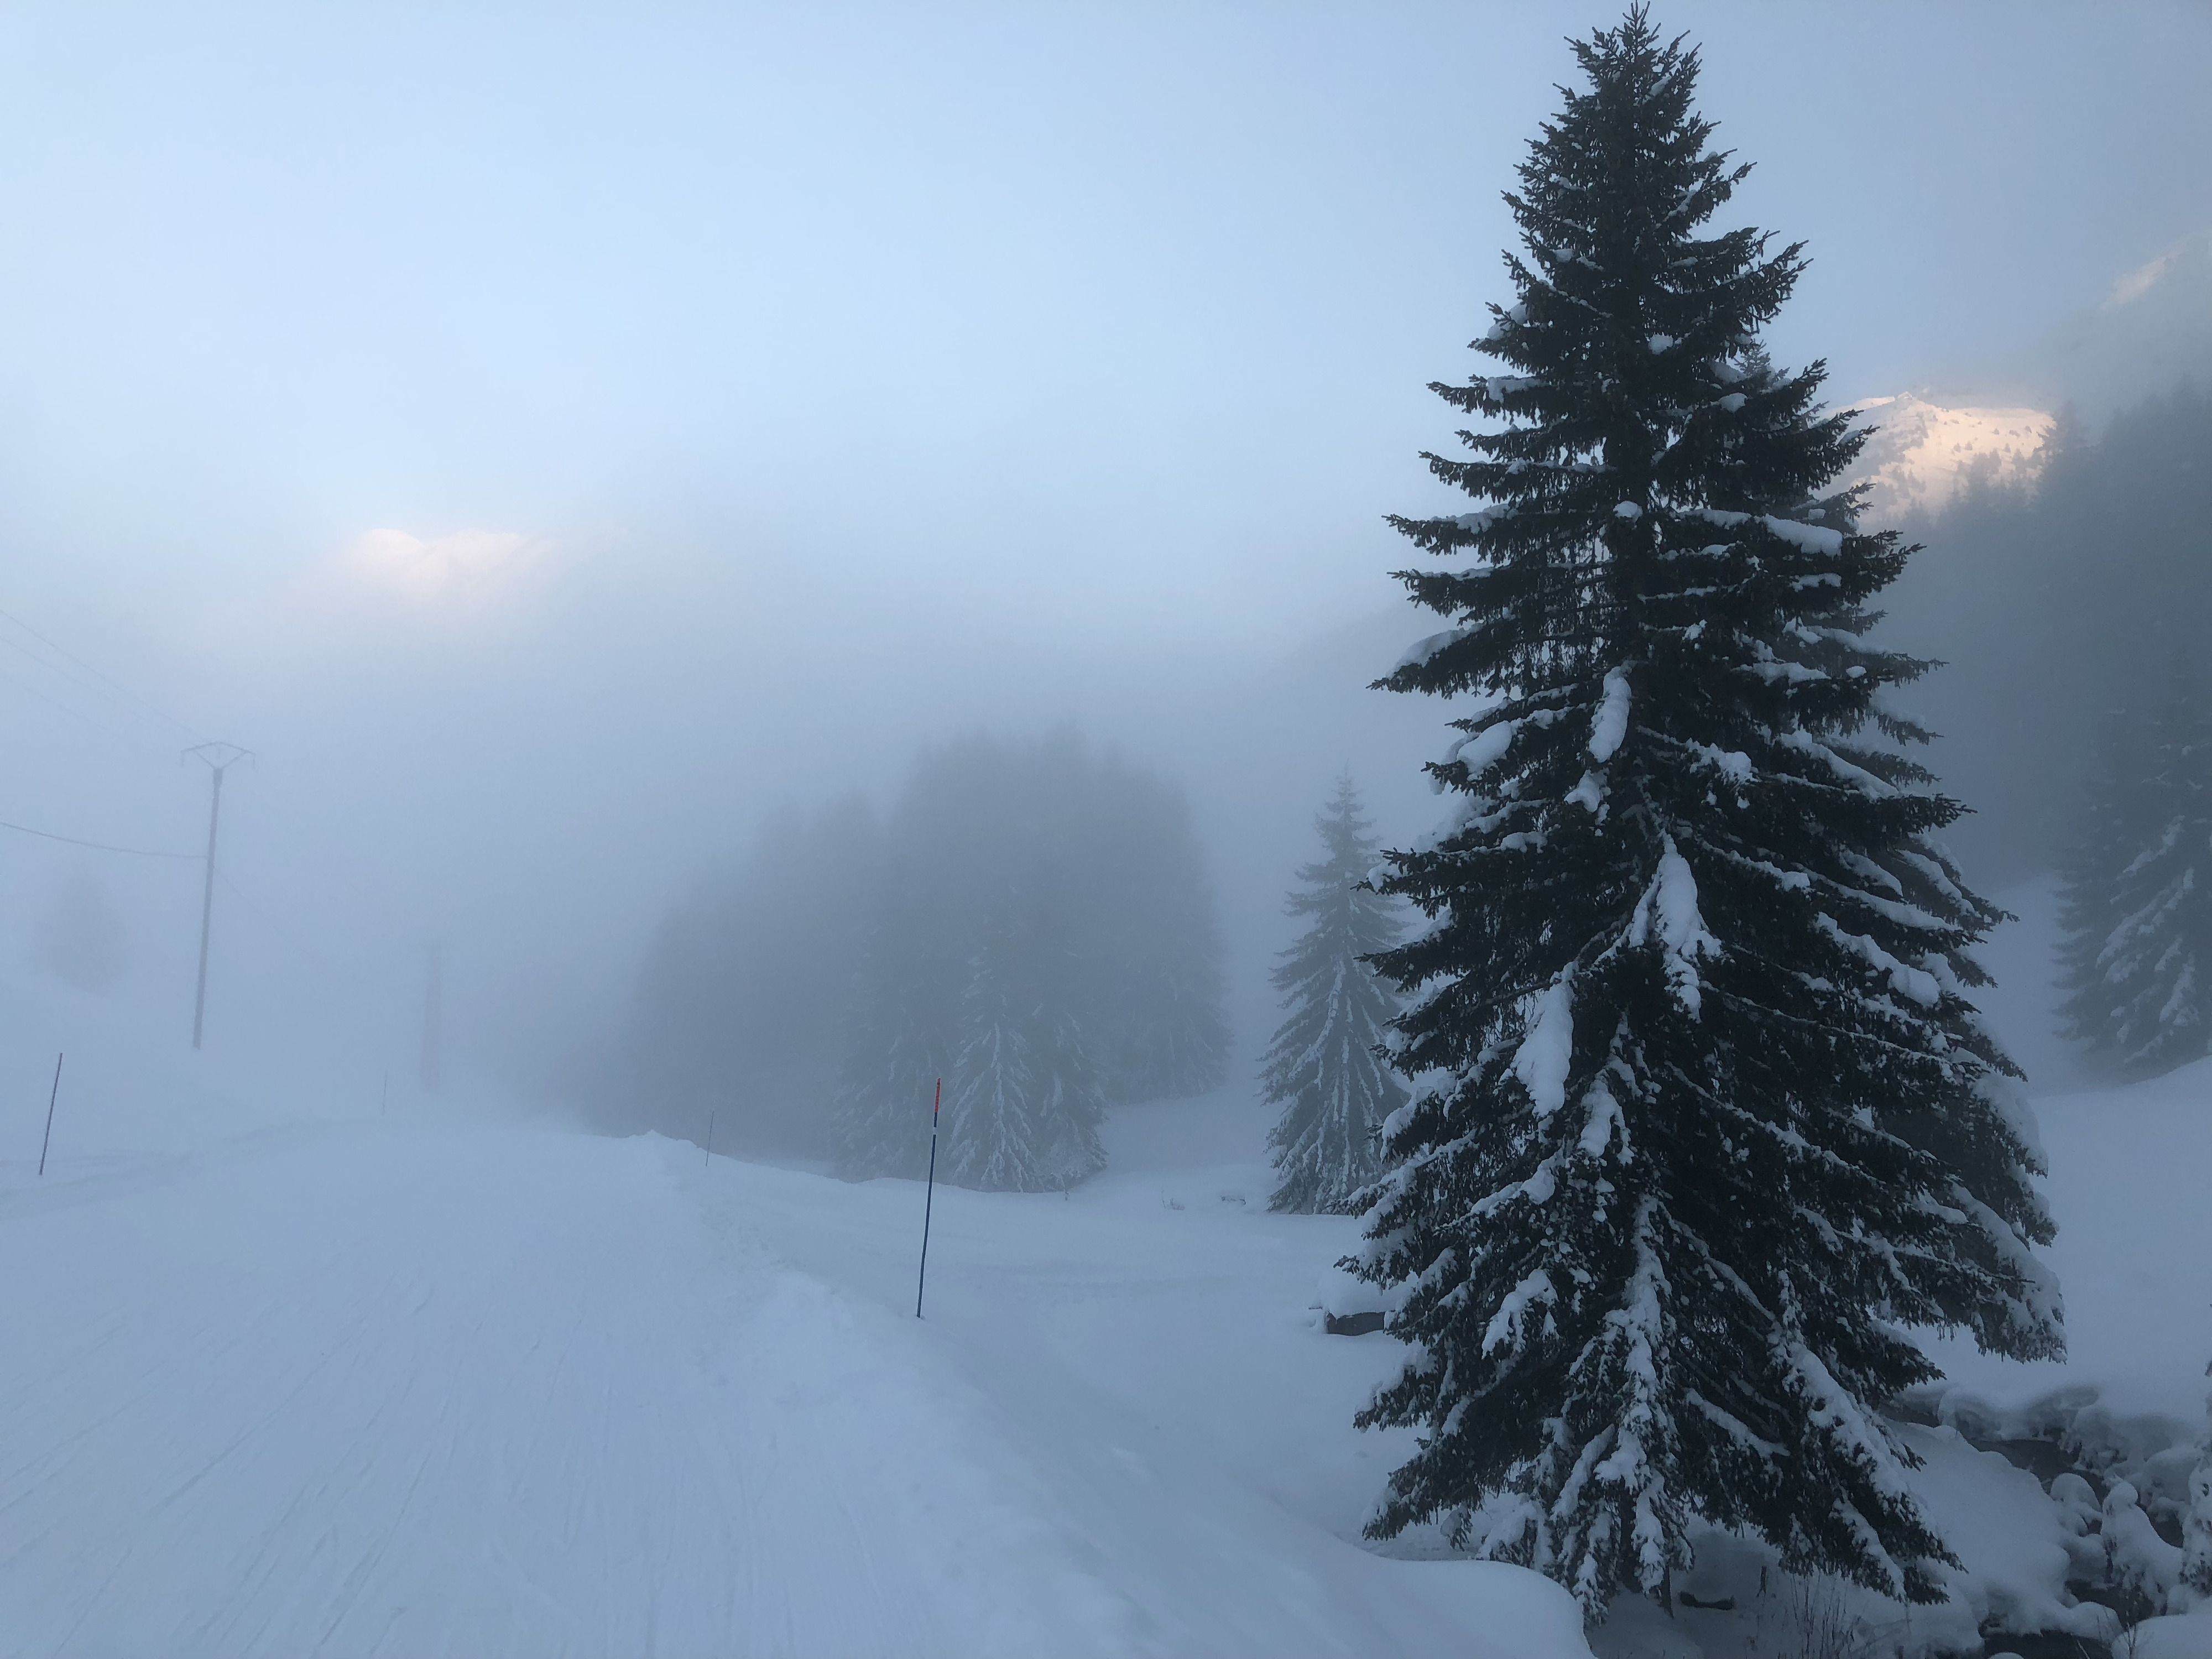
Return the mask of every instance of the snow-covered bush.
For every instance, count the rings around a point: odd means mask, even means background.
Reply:
[[[1854,1609],[1844,1585],[1832,1577],[1784,1576],[1777,1593],[1761,1602],[1757,1623],[1757,1652],[1801,1659],[1870,1659],[1873,1639],[1865,1622]]]
[[[2160,1536],[2141,1505],[2136,1487],[2125,1480],[2113,1483],[2102,1506],[2101,1537],[2106,1564],[2106,1584],[2122,1598],[2121,1607],[2138,1618],[2166,1611],[2180,1579],[2183,1551]]]
[[[2184,1598],[2193,1607],[2212,1607],[2212,1398],[2208,1399],[2208,1423],[2201,1447],[2201,1455],[2190,1474],[2187,1486],[2187,1505],[2184,1514],[2184,1547],[2179,1577]]]

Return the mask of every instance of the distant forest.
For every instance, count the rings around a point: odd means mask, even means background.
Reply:
[[[981,1187],[1058,1188],[1099,1167],[1095,1123],[1105,1105],[1201,1093],[1222,1081],[1230,1047],[1214,901],[1182,790],[1167,780],[1066,732],[1026,740],[975,735],[926,754],[881,818],[858,796],[772,818],[745,853],[697,879],[669,911],[643,957],[622,1024],[577,1079],[586,1115],[606,1127],[702,1140],[712,1115],[717,1146],[757,1154],[826,1159],[848,1175],[921,1174],[933,1081],[944,1078],[950,1141],[939,1175]]]

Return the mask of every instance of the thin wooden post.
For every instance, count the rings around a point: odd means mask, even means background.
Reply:
[[[46,1124],[39,1169],[39,1178],[42,1180],[46,1163],[60,1077],[64,1054],[58,1052],[57,1066],[50,1094],[49,1111]]]
[[[941,1103],[942,1079],[936,1082],[933,1104],[932,1133],[925,1212],[925,1226],[922,1238],[920,1268],[918,1272],[916,1313],[917,1320],[922,1316],[923,1291],[926,1282],[927,1254],[933,1200],[933,1172],[937,1147],[939,1117]]]

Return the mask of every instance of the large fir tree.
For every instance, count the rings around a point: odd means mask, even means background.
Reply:
[[[1692,107],[1698,54],[1660,38],[1642,8],[1574,47],[1587,80],[1534,144],[1509,201],[1526,249],[1505,262],[1515,294],[1478,346],[1510,372],[1435,390],[1483,427],[1461,435],[1473,459],[1427,458],[1434,474],[1486,505],[1463,517],[1393,520],[1423,550],[1464,563],[1402,573],[1413,599],[1451,619],[1381,684],[1482,701],[1432,775],[1459,806],[1431,842],[1393,854],[1381,890],[1412,900],[1432,926],[1377,961],[1417,1001],[1400,1019],[1404,1069],[1446,1078],[1401,1115],[1360,1266],[1404,1292],[1390,1328],[1413,1352],[1358,1419],[1420,1431],[1370,1527],[1379,1536],[1437,1517],[1459,1547],[1539,1567],[1598,1611],[1622,1589],[1668,1596],[1697,1521],[1770,1540],[1792,1570],[1829,1569],[1908,1600],[1941,1596],[1930,1564],[1952,1559],[1905,1486],[1912,1457],[1877,1413],[1898,1391],[1939,1375],[1907,1328],[1966,1328],[1986,1349],[2027,1358],[2061,1350],[2056,1290],[2028,1250],[2053,1231],[2032,1182],[2040,1164],[2004,1058],[1966,996],[1985,978],[1967,950],[1997,919],[1929,837],[1960,811],[1898,746],[1926,735],[1881,700],[1926,665],[1867,647],[1868,599],[1896,576],[1911,549],[1855,529],[1852,493],[1834,489],[1864,437],[1816,403],[1824,367],[1780,373],[1757,344],[1803,266],[1751,228],[1700,234],[1743,176]]]
[[[1408,1097],[1382,1054],[1400,1005],[1364,959],[1392,945],[1401,933],[1395,906],[1366,884],[1378,850],[1348,773],[1315,823],[1327,855],[1297,872],[1302,888],[1285,901],[1290,915],[1314,918],[1309,929],[1283,954],[1272,981],[1285,998],[1288,1012],[1263,1060],[1264,1098],[1283,1109],[1269,1139],[1279,1179],[1270,1208],[1298,1212],[1347,1212],[1382,1169],[1379,1137],[1383,1123]]]
[[[2203,1055],[2212,1047],[2212,702],[2196,664],[2179,661],[2146,712],[2111,722],[2081,836],[2063,873],[2061,957],[2067,998],[2063,1008],[2072,1035],[2134,1070],[2162,1071]]]

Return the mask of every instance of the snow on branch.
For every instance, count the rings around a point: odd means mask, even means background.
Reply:
[[[1857,786],[1863,793],[1875,799],[1890,799],[1902,793],[1893,785],[1844,759],[1828,746],[1802,731],[1788,731],[1777,733],[1774,740],[1780,746],[1793,749],[1823,761],[1838,780]]]
[[[1611,759],[1626,737],[1631,703],[1631,691],[1626,672],[1622,667],[1609,670],[1604,677],[1602,701],[1594,718],[1588,750],[1601,763]]]
[[[1470,625],[1461,625],[1425,636],[1415,642],[1394,665],[1394,672],[1424,665],[1437,654],[1464,640],[1474,630]]]
[[[1905,963],[1882,949],[1872,938],[1848,932],[1823,911],[1816,915],[1817,925],[1838,944],[1864,959],[1870,966],[1887,973],[1890,988],[1923,1006],[1935,1007],[1941,1000],[1941,988],[1933,975],[1922,969]]]
[[[1540,1267],[1531,1271],[1509,1292],[1486,1327],[1480,1350],[1485,1358],[1502,1346],[1526,1345],[1534,1315],[1559,1301],[1559,1292],[1548,1273]]]
[[[1464,764],[1470,776],[1478,776],[1504,758],[1522,723],[1516,720],[1500,720],[1459,738],[1448,747],[1443,763],[1448,765],[1455,761]]]
[[[1721,945],[1705,926],[1699,908],[1695,876],[1670,836],[1664,836],[1662,854],[1654,878],[1640,897],[1629,927],[1628,943],[1640,947],[1655,932],[1667,957],[1667,975],[1678,1001],[1694,1017],[1701,1009],[1700,981],[1695,963],[1697,957],[1720,955]]]
[[[1697,517],[1723,527],[1734,528],[1756,520],[1771,534],[1803,552],[1825,556],[1838,556],[1843,550],[1844,537],[1840,531],[1771,515],[1759,515],[1699,505],[1684,509],[1686,516]]]
[[[1570,963],[1535,1000],[1526,1032],[1512,1061],[1511,1071],[1526,1086],[1538,1119],[1547,1118],[1563,1105],[1572,1049],[1574,963]]]

